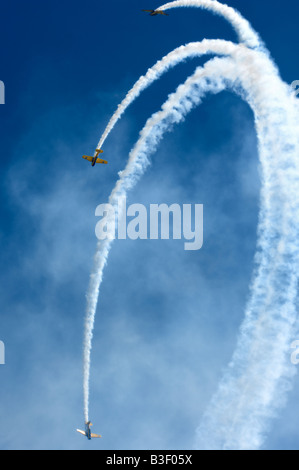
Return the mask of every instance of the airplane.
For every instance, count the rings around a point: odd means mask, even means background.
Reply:
[[[88,440],[91,440],[93,438],[100,438],[103,436],[91,433],[91,431],[90,426],[91,428],[92,424],[89,420],[89,422],[85,423],[85,431],[84,431],[77,429],[76,431],[86,437],[87,437]]]
[[[103,153],[103,150],[99,149],[96,149],[95,156],[93,157],[85,155],[84,154],[82,158],[92,163],[92,166],[95,166],[96,163],[106,164],[108,163],[107,161],[97,157],[100,155],[98,154]]]
[[[141,11],[150,13],[150,16],[155,16],[160,15],[169,16],[168,14],[161,10],[143,10]]]

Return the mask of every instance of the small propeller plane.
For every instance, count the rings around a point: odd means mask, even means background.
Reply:
[[[107,161],[100,158],[98,158],[99,154],[103,153],[103,150],[99,149],[96,149],[95,156],[93,157],[85,155],[84,154],[82,158],[90,162],[91,162],[92,166],[96,166],[94,165],[98,163],[102,164],[106,164],[108,163]]]
[[[150,13],[150,16],[155,16],[160,15],[169,16],[168,14],[161,10],[143,10],[141,11]]]
[[[100,438],[103,436],[91,433],[91,429],[89,428],[93,425],[92,424],[89,420],[89,422],[85,423],[85,431],[84,431],[77,429],[77,432],[81,434],[86,437],[87,437],[88,440],[91,440],[93,438]]]

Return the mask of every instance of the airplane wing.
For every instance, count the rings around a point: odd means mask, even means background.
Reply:
[[[95,434],[91,433],[91,438],[100,438],[103,436]]]
[[[85,155],[84,154],[82,158],[90,162],[93,162],[94,158],[94,157],[89,156]],[[109,163],[105,160],[98,158],[97,157],[96,163],[108,164],[106,163]]]
[[[81,434],[85,436],[86,436],[86,433],[84,431],[77,429],[76,431]]]
[[[84,155],[83,156],[82,158],[89,161],[90,162],[94,161],[93,160],[93,157]]]
[[[149,12],[150,13],[154,12],[154,10],[144,10],[144,9],[141,11],[145,12]]]

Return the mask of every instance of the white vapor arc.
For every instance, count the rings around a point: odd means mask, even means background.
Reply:
[[[83,379],[84,401],[84,411],[86,423],[88,415],[89,387],[90,367],[90,358],[94,323],[100,284],[102,280],[102,274],[105,264],[104,260],[109,252],[110,243],[107,240],[100,244],[96,253],[95,267],[91,276],[90,283],[87,295],[87,308],[85,326],[83,354]],[[205,54],[210,54],[229,55],[235,53],[241,46],[222,40],[204,40],[201,42],[191,43],[176,49],[167,55],[160,61],[155,64],[146,74],[146,86],[148,86],[150,80],[153,81],[158,78],[170,68],[188,58],[195,57],[199,57]],[[142,88],[142,84],[140,84],[140,79],[128,94],[127,99],[132,101],[140,92]]]
[[[103,270],[106,264],[111,245],[111,240],[107,239],[98,243],[95,257],[93,270],[91,274],[89,288],[86,296],[87,300],[83,352],[83,381],[84,403],[84,410],[85,422],[89,422],[89,390],[90,368],[90,361],[93,333],[96,310],[98,301],[99,291],[102,280]],[[144,158],[143,141],[141,137],[138,142],[136,148],[139,149],[137,153],[133,150],[130,154],[128,163],[124,171],[120,173],[120,178],[117,183],[109,198],[109,202],[115,209],[116,214],[118,209],[118,197],[125,194],[135,183],[144,171],[146,167],[147,158]],[[198,56],[202,55],[202,51],[209,51],[209,53],[223,53],[235,52],[240,47],[229,42],[217,40],[209,41],[206,40],[202,43],[192,43],[186,46],[178,48],[172,56],[168,55],[168,60],[167,64],[171,64],[170,59],[177,63],[179,53],[181,53],[182,60],[186,57]],[[161,115],[157,113],[158,119],[158,123],[165,117],[164,114],[168,115],[169,99],[163,107],[163,111]],[[148,132],[148,128],[152,127],[152,120],[149,120],[143,131],[144,136]],[[176,102],[171,101],[173,107],[177,107]],[[152,148],[156,148],[156,144],[152,142]],[[156,115],[151,119],[157,119]],[[167,70],[168,66],[162,70]],[[187,107],[188,102],[184,103]]]
[[[244,48],[238,47],[234,56],[234,61],[214,59],[201,69],[183,85],[179,87],[176,94],[170,96],[160,113],[156,113],[147,123],[138,142],[130,155],[129,161],[110,197],[109,203],[116,206],[118,198],[134,185],[147,166],[149,153],[154,150],[166,129],[175,122],[179,122],[184,116],[200,99],[206,91],[216,92],[228,87],[228,80],[235,84],[237,92],[241,84],[245,95],[255,113],[260,149],[263,189],[259,233],[258,271],[252,286],[252,296],[246,311],[246,318],[241,329],[241,338],[229,371],[221,383],[220,388],[210,407],[198,432],[197,447],[218,448],[257,448],[260,444],[266,418],[270,416],[273,409],[273,399],[279,405],[278,395],[279,387],[293,371],[286,354],[294,332],[295,314],[294,303],[296,295],[295,285],[297,281],[298,249],[296,242],[298,229],[296,225],[298,201],[297,191],[299,172],[297,163],[298,147],[295,101],[286,85],[282,83],[275,68],[263,54],[250,52]],[[103,268],[106,262],[111,242],[106,241],[100,247],[94,273],[100,283]],[[260,362],[265,351],[268,359],[258,367],[255,361]],[[283,296],[279,294],[279,283],[283,283]],[[92,301],[96,307],[98,289]],[[247,383],[249,396],[243,393]],[[252,357],[243,353],[253,350]],[[267,314],[261,313],[261,304]],[[282,306],[276,304],[279,297]],[[266,322],[266,332],[262,322]],[[293,244],[287,243],[288,237]],[[292,197],[289,203],[290,192]]]
[[[109,203],[117,207],[118,198],[134,186],[147,167],[149,155],[155,150],[164,133],[175,123],[179,123],[193,107],[198,104],[207,92],[216,93],[224,89],[231,88],[248,102],[254,112],[256,129],[258,137],[262,187],[261,192],[257,253],[255,259],[256,266],[250,289],[250,295],[233,358],[226,371],[196,433],[196,448],[215,449],[257,449],[262,445],[270,420],[286,398],[286,392],[291,385],[291,379],[295,372],[289,357],[290,344],[297,330],[296,304],[299,261],[299,152],[298,104],[289,86],[283,83],[275,66],[265,52],[221,41],[226,52],[220,52],[230,58],[214,58],[201,68],[170,96],[160,111],[150,118],[141,132],[140,138],[131,152],[128,162],[109,198]],[[100,285],[111,245],[111,240],[105,240],[98,245],[88,293],[84,354],[84,409],[88,421],[88,403],[91,341]],[[182,51],[182,60],[186,59],[188,50],[192,58],[198,46],[198,55],[202,54],[202,43],[177,49],[176,64],[180,59],[179,55]],[[218,52],[213,50],[214,41],[210,41],[210,53],[219,53],[219,43],[215,41]]]
[[[202,8],[218,14],[230,22],[232,26],[235,30],[238,36],[239,40],[249,47],[262,47],[262,44],[257,34],[252,28],[248,21],[232,8],[222,4],[215,0],[192,0],[188,1],[174,1],[156,9],[161,10],[185,6]],[[117,122],[130,104],[139,96],[142,91],[161,76],[168,68],[173,67],[184,59],[179,48],[178,48],[156,63],[156,65],[149,69],[145,76],[141,76],[118,107],[117,111],[112,116],[96,148],[102,148],[105,141]],[[210,52],[203,50],[202,54],[207,54]],[[180,59],[175,60],[175,56],[180,57]],[[216,51],[215,54],[223,54]],[[205,47],[203,40],[203,48]],[[188,53],[187,57],[191,57]]]
[[[296,311],[296,302],[298,291],[299,245],[299,146],[298,105],[288,86],[283,83],[269,59],[262,54],[240,52],[238,59],[238,76],[246,92],[247,100],[254,112],[259,145],[259,152],[262,174],[262,184],[258,234],[258,247],[256,257],[256,270],[251,287],[251,296],[247,306],[238,341],[231,363],[226,371],[197,431],[196,447],[207,449],[259,449],[263,443],[270,419],[274,417],[278,409],[286,399],[286,392],[291,386],[291,378],[296,373],[289,356],[289,350],[292,339],[297,332],[298,322]]]
[[[223,17],[231,23],[237,34],[240,42],[251,48],[257,48],[262,46],[262,44],[258,34],[253,29],[249,22],[238,12],[230,6],[221,3],[216,0],[177,0],[160,6],[157,10],[164,11],[174,8],[181,7],[195,7],[205,9]]]

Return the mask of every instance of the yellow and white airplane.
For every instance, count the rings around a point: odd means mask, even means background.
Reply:
[[[161,10],[143,10],[141,11],[150,13],[150,16],[155,16],[160,15],[169,16],[168,14]]]
[[[91,429],[89,428],[93,425],[92,424],[89,420],[89,422],[85,423],[85,431],[84,431],[77,429],[77,432],[81,434],[86,437],[87,437],[88,440],[91,440],[93,438],[100,438],[103,436],[91,433]]]
[[[82,158],[90,162],[91,162],[92,166],[96,166],[94,165],[98,163],[102,164],[106,164],[108,163],[107,161],[100,158],[98,158],[99,154],[103,153],[103,150],[99,149],[96,149],[95,156],[93,157],[85,155],[84,154]]]

